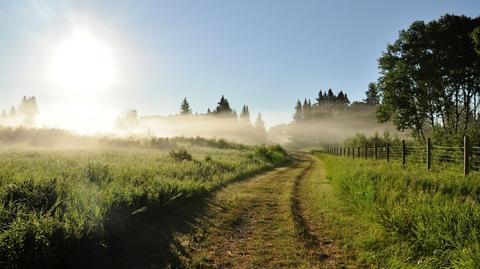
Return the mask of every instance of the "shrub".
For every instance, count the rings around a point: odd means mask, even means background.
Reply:
[[[173,150],[169,152],[170,157],[176,161],[189,161],[193,160],[193,159],[192,155],[186,150],[184,149],[180,149],[177,151]]]

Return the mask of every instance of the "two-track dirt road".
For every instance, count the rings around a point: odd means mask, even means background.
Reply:
[[[194,230],[188,233],[175,235],[176,245],[181,247],[180,261],[183,267],[192,268],[343,268],[343,257],[335,241],[328,238],[322,233],[322,222],[312,211],[312,207],[308,205],[304,198],[308,196],[308,184],[324,184],[327,192],[330,187],[326,180],[322,162],[310,154],[301,153],[295,155],[295,162],[287,167],[282,168],[231,184],[216,192],[209,201],[205,213],[194,221]]]

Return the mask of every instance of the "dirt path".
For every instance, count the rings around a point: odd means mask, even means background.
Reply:
[[[236,183],[230,185],[218,191],[212,198],[209,203],[205,214],[195,220],[195,226],[194,233],[186,234],[178,234],[176,238],[177,244],[182,247],[181,260],[184,267],[191,268],[297,268],[342,267],[336,261],[338,249],[330,241],[325,245],[325,240],[318,231],[319,227],[310,224],[309,216],[304,208],[302,200],[302,184],[305,179],[319,173],[313,171],[322,167],[318,165],[319,160],[307,154],[296,155],[297,162],[289,167],[283,168]]]

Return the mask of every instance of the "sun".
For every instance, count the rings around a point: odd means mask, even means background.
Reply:
[[[81,30],[76,30],[72,36],[64,40],[54,47],[51,67],[49,76],[53,81],[61,86],[68,93],[78,93],[89,94],[107,88],[115,81],[115,73],[112,52],[109,47],[94,37],[89,31],[83,29]]]

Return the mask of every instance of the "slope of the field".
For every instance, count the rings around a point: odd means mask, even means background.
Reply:
[[[285,162],[287,157],[280,147],[248,146],[227,143],[219,140],[189,139],[180,139],[161,142],[153,140],[143,144],[136,141],[103,141],[106,147],[64,150],[60,149],[50,150],[27,147],[28,149],[11,148],[0,153],[0,268],[159,268],[170,262],[172,255],[168,252],[171,234],[187,217],[183,215],[189,204],[201,205],[213,191],[226,184],[272,168]]]

